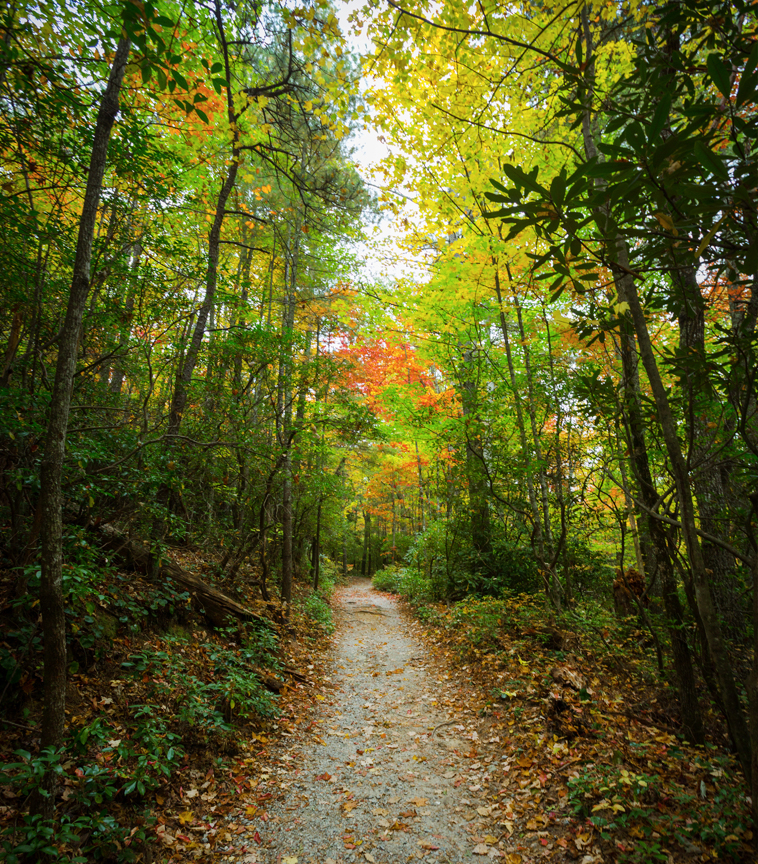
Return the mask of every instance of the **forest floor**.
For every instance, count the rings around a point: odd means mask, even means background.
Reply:
[[[418,621],[396,597],[373,590],[367,580],[354,580],[336,591],[332,601],[337,627],[329,649],[307,665],[314,686],[298,685],[278,724],[281,734],[261,735],[262,749],[240,760],[238,795],[210,815],[186,814],[191,839],[176,833],[186,857],[242,864],[392,864],[422,859],[442,864],[498,858],[509,864],[531,864],[545,860],[583,864],[755,860],[742,783],[724,749],[697,750],[682,743],[655,702],[654,690],[603,668],[603,659],[595,655],[549,651],[533,641],[516,641],[524,632],[503,636],[497,663],[487,653],[468,662],[455,649],[456,635]]]
[[[426,857],[441,862],[467,861],[473,854],[501,856],[514,846],[501,837],[505,827],[496,825],[501,811],[491,809],[490,796],[502,771],[497,735],[491,738],[487,718],[479,717],[477,693],[434,660],[413,632],[413,625],[399,612],[396,598],[373,591],[366,580],[338,590],[334,600],[338,623],[325,694],[315,721],[317,737],[299,741],[292,739],[274,757],[273,773],[259,784],[257,792],[272,792],[276,800],[265,809],[245,808],[230,817],[238,827],[234,845],[216,849],[222,860],[245,848],[241,861],[268,864],[329,864],[333,862],[403,862]]]
[[[193,737],[176,726],[186,752],[165,777],[138,795],[115,790],[128,779],[137,746],[133,707],[146,706],[170,719],[192,693],[216,692],[220,663],[243,663],[231,634],[211,643],[195,626],[192,637],[148,631],[112,639],[106,658],[71,677],[68,702],[71,722],[92,735],[65,765],[63,801],[76,806],[87,762],[107,770],[119,747],[131,746],[118,776],[109,775],[115,796],[104,808],[135,833],[135,861],[175,864],[211,861],[221,864],[402,864],[417,860],[443,864],[499,858],[507,864],[534,864],[545,860],[575,864],[691,864],[709,861],[756,861],[749,800],[714,706],[706,714],[709,744],[703,749],[687,745],[678,733],[675,697],[651,660],[645,635],[631,619],[599,626],[579,617],[552,618],[536,600],[525,596],[473,599],[414,610],[395,596],[374,590],[367,579],[355,579],[335,590],[331,602],[336,629],[307,622],[299,611],[281,636],[280,662],[296,671],[276,699],[276,716],[259,716],[222,734]],[[13,723],[0,740],[3,762],[33,743],[34,728]],[[20,793],[5,786],[0,827],[19,824]],[[132,676],[128,670],[139,657],[150,658]]]

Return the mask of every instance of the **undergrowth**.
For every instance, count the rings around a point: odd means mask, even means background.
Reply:
[[[282,648],[276,625],[259,621],[215,631],[191,607],[189,596],[167,585],[150,583],[107,565],[78,529],[68,534],[64,574],[69,666],[68,720],[64,745],[60,752],[40,751],[38,744],[41,703],[42,648],[36,603],[39,569],[27,568],[22,574],[4,573],[0,579],[4,640],[0,645],[0,755],[5,806],[0,817],[0,858],[12,864],[46,859],[63,862],[143,860],[147,844],[166,839],[164,809],[204,775],[206,791],[215,794],[240,771],[233,766],[246,741],[272,732],[278,722],[280,697],[265,686],[283,672]],[[311,593],[298,584],[290,630],[312,644],[333,628],[328,600],[334,585],[334,566],[326,561],[320,591]],[[28,815],[28,805],[46,770],[56,774],[59,798],[54,822]],[[190,564],[204,573],[213,571],[213,564],[196,555]],[[263,613],[266,605],[243,593],[240,600]]]
[[[416,616],[425,624],[437,650],[454,659],[467,677],[472,676],[489,696],[488,710],[496,727],[503,730],[506,750],[520,755],[529,775],[555,778],[540,792],[556,799],[570,812],[567,850],[580,857],[585,839],[597,834],[610,860],[632,864],[686,859],[696,849],[716,860],[748,861],[753,851],[750,809],[742,777],[729,751],[713,705],[707,715],[710,744],[705,749],[692,747],[677,733],[676,700],[667,678],[658,672],[648,633],[635,619],[617,619],[598,603],[586,602],[580,611],[554,612],[542,596],[504,592],[502,597],[470,597],[448,605],[419,599],[417,570],[410,578],[407,570],[380,576],[377,582],[407,599]]]

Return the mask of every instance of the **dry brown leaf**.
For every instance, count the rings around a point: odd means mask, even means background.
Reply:
[[[476,845],[473,849],[473,854],[478,855],[487,855],[489,852],[489,848],[485,843],[481,843]]]
[[[426,850],[433,851],[438,850],[440,847],[429,841],[418,841],[419,846]]]

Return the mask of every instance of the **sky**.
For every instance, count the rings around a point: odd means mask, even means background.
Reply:
[[[368,233],[373,235],[377,245],[384,247],[381,253],[363,243],[359,253],[365,259],[364,278],[390,282],[409,276],[413,271],[417,271],[420,265],[399,254],[396,241],[402,236],[398,227],[399,219],[386,214],[377,225],[368,226]],[[378,133],[369,126],[360,128],[351,136],[350,143],[355,149],[354,158],[364,180],[378,193],[381,189],[376,185],[380,178],[375,175],[374,169],[390,152],[388,146],[378,139]],[[357,33],[353,24],[349,21],[350,15],[365,6],[365,0],[337,0],[337,17],[348,42],[355,52],[366,54],[373,47],[364,30]],[[397,190],[407,197],[411,190]],[[363,82],[362,89],[366,89],[368,82]],[[378,82],[372,81],[373,86]]]

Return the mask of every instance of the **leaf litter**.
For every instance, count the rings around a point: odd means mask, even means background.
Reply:
[[[341,864],[500,859],[506,864],[526,864],[544,860],[599,864],[614,862],[753,860],[753,838],[747,818],[740,824],[738,811],[747,811],[732,761],[721,752],[706,753],[686,746],[650,711],[633,718],[621,709],[634,698],[615,677],[604,676],[597,657],[582,667],[578,654],[558,657],[503,636],[498,657],[472,647],[458,628],[446,633],[444,623],[425,628],[398,607],[397,599],[374,591],[360,580],[339,591],[334,602],[342,612],[329,663],[323,670],[321,699],[301,694],[297,711],[312,713],[246,761],[247,788],[241,784],[239,806],[228,808],[215,824],[214,861],[248,864]],[[345,614],[353,606],[380,608],[381,615]],[[719,801],[730,801],[732,810],[719,822]],[[202,860],[203,849],[185,849],[184,855]]]

